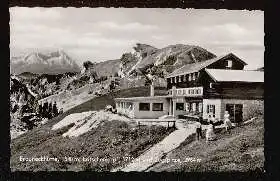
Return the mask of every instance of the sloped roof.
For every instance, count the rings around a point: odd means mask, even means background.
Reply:
[[[205,69],[205,70],[214,81],[221,82],[264,82],[264,72],[260,71],[244,70],[236,70],[218,69]]]
[[[173,96],[169,95],[166,95],[162,96],[155,96],[139,97],[135,97],[119,98],[115,98],[116,101],[137,101],[146,100],[144,101],[151,100],[156,100],[161,99],[170,98]]]
[[[219,60],[224,59],[229,57],[233,57],[237,60],[241,62],[242,64],[247,65],[247,63],[246,63],[232,53],[231,53],[211,59],[199,62],[190,64],[187,64],[180,68],[175,70],[170,74],[167,76],[165,77],[167,78],[182,75],[191,73],[196,72],[218,61]]]

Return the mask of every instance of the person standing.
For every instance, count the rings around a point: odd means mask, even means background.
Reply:
[[[197,138],[198,141],[200,137],[201,139],[202,137],[202,131],[201,118],[200,118],[198,122],[195,123],[196,132]]]
[[[212,121],[211,121],[208,126],[206,132],[206,142],[215,140],[214,126],[213,125]]]
[[[230,134],[230,129],[232,126],[232,124],[230,120],[230,116],[228,112],[229,111],[225,111],[224,118],[224,125],[227,133],[228,131]]]
[[[215,116],[213,115],[211,115],[210,122],[211,123],[212,123],[214,131],[215,129],[215,125],[217,121],[216,120]]]

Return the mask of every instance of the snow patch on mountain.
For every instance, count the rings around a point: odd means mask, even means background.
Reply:
[[[79,72],[80,68],[74,60],[68,56],[65,52],[60,50],[60,51],[51,52],[47,53],[35,52],[24,55],[26,56],[17,57],[13,57],[12,56],[10,65],[11,73],[15,74],[19,74],[25,72],[29,72],[43,74],[43,73],[48,74],[56,74],[70,72]]]
[[[120,115],[111,113],[112,112],[107,112],[103,110],[99,111],[91,111],[71,114],[67,116],[62,120],[56,124],[52,126],[52,130],[55,130],[60,129],[71,124],[75,125],[72,127],[66,132],[61,136],[65,137],[67,136],[70,137],[76,137],[81,135],[91,130],[92,129],[97,127],[101,124],[106,121],[118,120],[128,122],[132,121],[130,119]]]

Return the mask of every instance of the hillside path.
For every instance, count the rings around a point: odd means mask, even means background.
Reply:
[[[158,160],[162,158],[164,155],[178,147],[187,137],[194,133],[195,133],[194,125],[192,124],[184,125],[180,122],[176,122],[177,127],[178,129],[173,132],[163,139],[162,141],[155,145],[137,158],[133,161],[120,170],[121,171],[127,172],[132,171],[139,171],[139,172],[147,170],[148,168],[158,162]]]

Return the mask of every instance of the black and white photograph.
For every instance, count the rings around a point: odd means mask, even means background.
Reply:
[[[11,150],[10,165],[11,171],[43,171],[152,172],[225,172],[238,171],[245,172],[264,168],[264,12],[259,10],[195,9],[163,8],[108,8],[10,7],[10,146]]]

